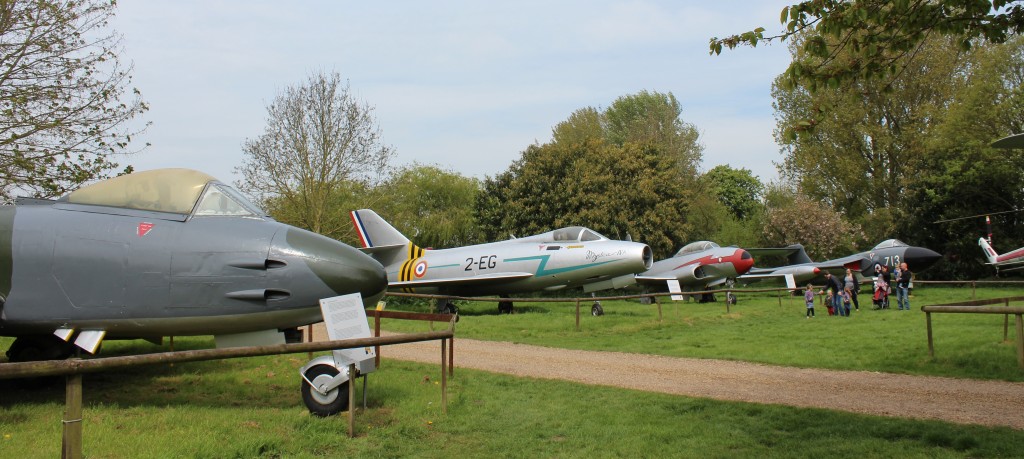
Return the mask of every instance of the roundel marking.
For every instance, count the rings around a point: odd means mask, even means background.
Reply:
[[[422,260],[416,264],[414,268],[414,275],[418,278],[422,278],[425,274],[427,270],[427,262],[424,260]]]

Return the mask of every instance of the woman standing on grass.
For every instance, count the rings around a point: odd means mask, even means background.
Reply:
[[[854,306],[855,310],[859,311],[859,305],[857,295],[859,288],[859,283],[855,275],[850,268],[846,268],[846,275],[844,279],[845,283],[845,289],[849,290],[851,295],[851,299]]]

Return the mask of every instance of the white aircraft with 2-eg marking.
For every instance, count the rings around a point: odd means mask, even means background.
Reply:
[[[652,250],[645,244],[627,241],[611,240],[585,227],[572,226],[532,236],[476,245],[444,249],[424,249],[419,247],[372,210],[364,209],[351,212],[352,220],[363,246],[363,250],[384,265],[388,280],[388,289],[394,291],[461,296],[507,295],[517,293],[560,290],[566,288],[582,287],[585,292],[624,287],[635,283],[634,275],[652,267]],[[500,302],[499,312],[511,312],[511,302]],[[446,302],[438,302],[445,312],[455,312],[454,306]]]

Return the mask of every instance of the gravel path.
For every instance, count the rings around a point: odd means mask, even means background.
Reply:
[[[683,358],[612,352],[569,350],[503,342],[482,341],[455,338],[454,359],[457,378],[459,368],[468,368],[523,377],[564,380],[588,384],[723,400],[822,408],[885,416],[943,420],[957,423],[1002,426],[1024,429],[1024,383],[970,380],[940,377],[902,375],[876,372],[807,369],[722,360]],[[440,341],[387,346],[380,351],[383,359],[396,359],[440,364]]]

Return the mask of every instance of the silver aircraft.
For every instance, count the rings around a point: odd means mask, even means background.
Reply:
[[[75,351],[70,342],[89,352],[96,352],[104,338],[141,338],[157,341],[168,335],[215,335],[219,344],[242,345],[282,338],[284,331],[322,320],[318,299],[358,292],[366,306],[375,305],[388,284],[382,265],[354,248],[329,238],[274,221],[230,187],[201,172],[185,169],[162,169],[121,176],[84,187],[57,200],[22,199],[14,205],[0,206],[0,336],[17,337],[6,354],[11,361],[63,358]]]
[[[737,277],[744,274],[752,267],[754,260],[748,251],[735,247],[721,247],[716,243],[708,241],[695,241],[681,248],[673,257],[655,262],[651,269],[636,276],[636,281],[646,291],[670,291],[676,286],[671,283],[677,281],[680,291],[705,290],[729,283]],[[714,299],[713,295],[703,295],[701,301]],[[726,300],[732,301],[733,297]]]
[[[351,212],[352,220],[365,251],[382,263],[387,271],[389,290],[413,293],[433,293],[457,296],[506,295],[517,293],[560,290],[566,288],[581,287],[587,292],[633,285],[634,274],[652,267],[652,251],[647,245],[633,242],[611,240],[587,228],[576,226],[563,228],[537,235],[498,242],[438,250],[420,248],[372,210],[364,209]],[[499,303],[500,312],[511,312],[511,302]],[[445,302],[440,309],[454,312],[454,306]]]

